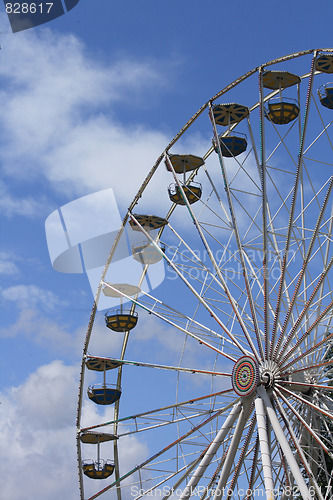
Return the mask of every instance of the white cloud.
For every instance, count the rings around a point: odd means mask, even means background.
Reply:
[[[9,389],[0,394],[1,406],[0,419],[1,435],[0,458],[2,465],[2,473],[0,477],[0,485],[1,497],[7,500],[56,500],[63,497],[67,500],[76,500],[78,496],[77,466],[75,442],[76,433],[75,424],[79,366],[65,366],[62,361],[53,361],[52,363],[42,366],[28,377],[26,381],[18,387]],[[147,448],[134,436],[123,438],[120,455],[125,470],[140,462],[147,454]],[[110,416],[111,408],[102,409],[99,416],[95,408],[89,403],[83,406],[83,414],[90,408],[90,422],[92,414],[99,423]],[[83,450],[84,458],[92,458],[97,455],[95,447],[88,448],[89,444]],[[104,458],[113,458],[112,448],[104,452],[109,456]],[[97,486],[88,483],[87,491]]]
[[[4,172],[9,177],[20,175],[20,179],[25,182],[42,176],[48,180],[54,188],[67,191],[69,196],[81,194],[111,186],[117,188],[117,195],[131,198],[147,172],[168,141],[167,137],[159,131],[138,125],[135,121],[125,124],[114,117],[113,105],[118,104],[136,109],[146,102],[147,94],[156,93],[167,81],[163,76],[169,63],[165,64],[127,59],[108,62],[97,60],[88,52],[87,47],[74,36],[54,34],[48,30],[43,30],[37,35],[33,32],[20,34],[7,40],[0,74],[5,84],[0,95],[2,139],[1,158]],[[34,213],[38,204],[29,199],[23,201],[23,206],[19,206],[7,196],[7,212],[20,213],[25,211],[27,215]],[[127,172],[125,184],[123,175]]]
[[[55,34],[48,30],[41,30],[37,36],[34,32],[24,33],[7,40],[0,75],[6,83],[0,95],[2,113],[1,128],[3,145],[0,151],[0,157],[5,177],[18,179],[22,182],[47,181],[48,186],[70,199],[109,187],[114,189],[116,199],[123,210],[127,207],[147,174],[172,137],[160,128],[140,124],[140,110],[149,108],[154,98],[170,79],[165,77],[171,70],[169,61],[134,61],[130,58],[102,61],[92,55],[84,44],[74,37]],[[167,192],[167,186],[172,180],[171,174],[166,172],[163,163],[159,177],[154,179],[148,195],[149,206],[158,206],[161,213],[169,208],[170,202]],[[7,197],[5,213],[34,215],[42,203],[28,198],[20,201],[13,195]],[[180,146],[182,150],[193,152],[205,151],[208,140],[197,133],[195,138],[185,136]],[[122,116],[120,105],[125,111]]]
[[[5,83],[0,94],[0,104],[2,109],[0,155],[4,180],[14,179],[29,189],[36,180],[71,200],[75,197],[110,187],[114,189],[115,197],[122,211],[127,208],[145,177],[174,134],[167,134],[165,129],[140,124],[139,112],[148,108],[161,89],[165,90],[165,85],[176,85],[167,76],[171,70],[169,61],[134,61],[130,58],[103,61],[90,54],[88,48],[74,36],[55,34],[48,30],[41,30],[38,35],[34,32],[21,33],[7,40],[0,75]],[[159,213],[164,214],[171,206],[166,187],[172,182],[172,176],[162,163],[159,174],[155,175],[140,204],[140,210],[150,210],[154,205]],[[3,198],[0,207],[6,216],[25,215],[31,217],[41,213],[49,216],[46,200],[40,198],[23,197],[7,191],[3,184]],[[194,137],[185,135],[179,145],[180,151],[201,154],[211,142],[197,132]]]
[[[48,156],[47,163],[48,178],[53,182],[70,185],[76,193],[84,192],[87,188],[94,191],[108,187],[113,187],[117,201],[121,203],[123,198],[128,202],[132,199],[141,183],[167,142],[166,138],[162,133],[133,126],[125,127],[111,122],[105,117],[100,116],[91,119],[71,130],[65,142],[52,150]]]
[[[66,367],[61,361],[55,361],[50,364],[42,366],[34,373],[30,375],[23,385],[12,390],[12,395],[24,414],[26,419],[29,420],[31,429],[43,429],[56,430],[73,424],[71,418],[74,413],[76,406],[77,380],[77,376],[79,372],[79,366]],[[63,408],[67,408],[67,412],[63,412]]]
[[[75,466],[75,455],[73,422],[75,402],[75,375],[77,367],[64,366],[62,362],[56,361],[49,365],[40,367],[37,372],[31,375],[24,384],[1,394],[2,410],[0,418],[2,427],[0,454],[3,470],[0,480],[1,495],[8,500],[14,500],[23,499],[27,500],[47,498],[55,500],[60,497],[71,499],[78,497],[74,493],[73,467]],[[47,473],[54,468],[58,469],[56,474]],[[19,473],[20,481],[16,480]]]

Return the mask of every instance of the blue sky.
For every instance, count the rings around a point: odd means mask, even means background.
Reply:
[[[236,78],[252,68],[282,55],[311,48],[332,47],[332,7],[328,1],[282,1],[154,0],[112,2],[108,0],[82,0],[72,11],[48,24],[25,32],[11,34],[6,17],[1,16],[0,89],[0,212],[2,233],[0,255],[1,358],[0,455],[6,466],[0,478],[0,490],[7,500],[78,499],[74,433],[77,386],[83,341],[93,297],[86,275],[62,274],[52,270],[45,238],[44,220],[57,208],[79,197],[112,187],[122,216],[154,160],[182,126],[207,99]],[[60,465],[62,481],[45,470],[56,460]],[[36,469],[40,469],[40,482],[36,484]],[[144,450],[138,448],[136,458],[144,455]]]

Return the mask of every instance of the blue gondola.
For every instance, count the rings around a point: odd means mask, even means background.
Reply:
[[[220,134],[219,139],[222,155],[222,156],[227,157],[235,157],[246,151],[247,147],[247,142],[245,134],[236,133],[232,133],[232,135],[228,135],[224,137]],[[214,139],[213,143],[215,151],[218,153],[218,148]]]
[[[328,109],[333,109],[333,84],[332,82],[324,85],[319,88],[318,93],[321,104],[325,107],[330,108]]]

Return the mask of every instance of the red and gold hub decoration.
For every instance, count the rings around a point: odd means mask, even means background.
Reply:
[[[232,374],[232,383],[234,391],[240,396],[246,396],[252,393],[255,389],[258,383],[259,377],[259,371],[256,362],[252,357],[248,356],[243,356],[236,362]]]

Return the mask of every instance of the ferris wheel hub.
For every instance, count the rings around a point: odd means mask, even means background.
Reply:
[[[266,360],[260,367],[260,383],[267,389],[269,389],[273,387],[277,376],[279,372],[278,366],[271,360]]]
[[[261,374],[261,381],[266,388],[272,388],[274,384],[274,375],[271,371],[267,370]]]

